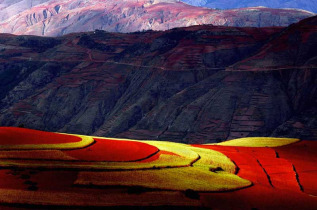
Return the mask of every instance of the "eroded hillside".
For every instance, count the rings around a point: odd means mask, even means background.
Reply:
[[[286,26],[312,16],[316,14],[311,12],[291,9],[247,8],[228,10],[220,10],[190,6],[182,2],[175,0],[123,0],[119,1],[107,0],[96,0],[92,1],[78,0],[19,0],[15,1],[0,1],[0,32],[21,35],[58,36],[75,32],[85,32],[100,29],[113,32],[131,32],[147,30],[166,30],[179,27],[184,27],[195,25],[209,24],[223,26],[254,27],[281,26]]]
[[[0,35],[0,87],[1,111],[0,122],[2,126],[23,125],[27,127],[52,131],[145,139],[155,139],[197,143],[211,142],[247,136],[285,136],[305,138],[316,138],[314,115],[306,113],[315,112],[316,98],[316,51],[314,37],[316,37],[316,18],[314,17],[287,28],[245,28],[202,26],[175,29],[164,32],[152,32],[123,34],[100,31],[72,34],[58,38],[49,38],[30,36],[17,36],[5,34]],[[275,63],[264,68],[266,56],[270,56],[270,50],[246,69],[232,69],[236,66],[273,45],[279,39],[283,39],[283,47],[279,47],[281,58]],[[288,51],[293,52],[291,47],[294,42],[302,49],[298,61],[285,67],[283,61],[293,57]],[[298,28],[295,41],[292,34],[294,26]],[[286,126],[295,126],[297,130],[287,129]],[[263,68],[259,69],[260,62]]]

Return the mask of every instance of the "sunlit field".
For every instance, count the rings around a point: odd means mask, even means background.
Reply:
[[[277,138],[245,138],[233,140],[217,144],[201,145],[191,145],[162,141],[145,141],[85,136],[81,135],[54,133],[18,128],[10,128],[2,127],[0,131],[1,144],[0,149],[0,175],[2,179],[0,183],[0,203],[7,204],[56,206],[102,206],[125,205],[129,202],[133,205],[163,205],[167,203],[177,206],[198,206],[203,205],[212,206],[212,201],[230,195],[233,202],[240,203],[237,198],[242,195],[258,206],[266,206],[255,198],[257,194],[274,201],[276,205],[286,205],[286,203],[276,201],[270,194],[282,196],[291,195],[297,199],[305,201],[308,206],[314,203],[312,196],[317,195],[316,188],[315,173],[308,170],[314,170],[314,162],[316,156],[310,152],[306,152],[310,160],[301,165],[298,158],[287,151],[296,149],[291,145],[298,145],[299,151],[306,148],[302,145],[309,144],[297,139]],[[157,195],[165,199],[154,200]],[[205,201],[201,201],[199,197],[209,198]],[[222,202],[222,206],[230,205]],[[317,146],[313,144],[312,148]]]

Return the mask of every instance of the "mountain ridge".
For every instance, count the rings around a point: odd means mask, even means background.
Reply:
[[[304,11],[262,8],[249,8],[230,10],[223,10],[225,11],[190,6],[178,1],[127,0],[118,2],[97,0],[93,1],[73,0],[65,0],[61,1],[49,0],[36,1],[34,4],[30,4],[30,0],[20,0],[15,4],[5,1],[2,2],[2,10],[0,6],[0,32],[21,35],[26,34],[31,35],[54,36],[58,36],[69,33],[91,31],[98,29],[114,32],[131,32],[147,30],[167,30],[173,28],[205,24],[245,27],[287,26],[292,23],[295,23],[302,19],[312,16],[314,14]]]

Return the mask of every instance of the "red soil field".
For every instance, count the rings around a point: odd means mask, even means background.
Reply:
[[[111,161],[115,162],[130,161],[135,161],[144,159],[154,154],[159,151],[156,147],[141,142],[117,140],[103,139],[94,138],[96,143],[86,148],[73,150],[69,150],[63,151],[68,155],[77,159],[84,161]]]
[[[253,185],[244,189],[227,192],[199,192],[199,199],[192,199],[185,196],[183,192],[160,191],[154,190],[133,193],[133,188],[116,186],[106,187],[101,187],[73,185],[81,170],[63,169],[54,170],[47,168],[30,169],[17,167],[1,168],[0,173],[0,208],[5,207],[1,199],[10,200],[16,200],[11,194],[6,194],[11,190],[20,190],[21,194],[16,194],[23,197],[24,193],[31,197],[27,203],[32,203],[34,195],[41,204],[47,202],[38,195],[52,192],[52,200],[57,199],[67,201],[65,205],[74,205],[68,196],[83,195],[85,202],[92,206],[100,200],[100,196],[111,197],[106,203],[116,204],[129,203],[127,205],[162,206],[174,203],[185,205],[192,202],[196,205],[214,209],[316,209],[317,203],[317,158],[316,154],[317,146],[316,142],[310,141],[301,141],[287,146],[268,148],[204,145],[191,145],[196,147],[200,147],[219,151],[231,159],[238,167],[237,173],[240,177],[252,181]],[[178,155],[172,152],[164,151],[142,142],[94,138],[95,143],[85,148],[74,150],[61,150],[66,154],[79,160],[86,161],[106,161],[129,161],[150,162],[158,160],[161,155]],[[0,128],[0,134],[1,144],[43,144],[64,143],[80,141],[79,137],[18,128]],[[158,202],[156,198],[164,198]],[[174,197],[169,197],[171,192]],[[31,208],[34,206],[26,206]]]
[[[262,209],[290,209],[316,209],[317,203],[317,175],[316,164],[317,158],[314,152],[317,148],[316,142],[310,141],[301,141],[296,143],[285,146],[273,148],[256,148],[209,145],[192,145],[199,147],[212,149],[221,152],[229,157],[239,168],[238,175],[253,182],[253,186],[248,188],[228,193],[224,193],[202,194],[201,199],[204,205],[215,208],[228,209],[232,208],[237,209],[249,209],[253,208]],[[297,173],[299,181],[295,178]],[[226,205],[226,201],[230,201]]]
[[[17,145],[38,144],[60,144],[65,143],[80,142],[81,138],[74,136],[48,132],[34,130],[22,128],[6,127],[0,127],[0,145]]]
[[[304,192],[313,196],[317,197],[317,155],[316,157],[317,146],[316,142],[310,141],[302,141],[295,144],[289,145],[282,147],[275,148],[276,152],[279,154],[280,158],[284,158],[291,162],[296,170],[298,177],[300,183]]]

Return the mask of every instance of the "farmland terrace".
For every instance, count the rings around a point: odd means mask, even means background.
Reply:
[[[156,209],[163,207],[193,209],[209,208],[226,209],[250,209],[254,208],[263,209],[313,209],[317,204],[316,160],[316,142],[286,138],[263,138],[256,137],[236,139],[217,144],[192,145],[163,141],[143,141],[127,139],[118,139],[46,132],[21,128],[5,127],[0,127],[0,178],[0,209],[24,208],[29,209],[47,209],[101,207],[113,208],[118,207],[132,208],[149,207]]]

